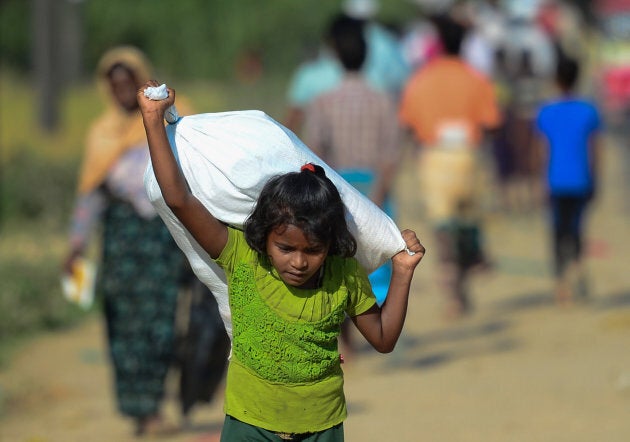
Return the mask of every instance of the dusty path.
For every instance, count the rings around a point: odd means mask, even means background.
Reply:
[[[539,212],[518,218],[495,214],[488,221],[488,239],[498,267],[494,273],[477,278],[474,288],[475,314],[455,324],[442,319],[442,300],[432,277],[434,267],[429,232],[413,205],[413,177],[406,168],[400,178],[401,226],[415,228],[424,238],[429,252],[414,282],[414,293],[402,341],[392,356],[363,351],[345,365],[350,417],[345,424],[347,442],[375,441],[472,441],[624,442],[630,440],[630,237],[628,204],[622,199],[629,182],[623,180],[620,150],[611,146],[606,155],[604,191],[593,210],[588,229],[592,296],[589,303],[561,309],[551,301],[546,236],[543,214]],[[116,414],[112,400],[108,363],[104,352],[101,322],[96,318],[73,330],[41,337],[18,353],[7,370],[0,372],[0,393],[5,401],[0,423],[0,442],[131,441],[129,423]],[[199,407],[193,416],[193,429],[162,440],[196,442],[222,422],[220,396],[212,405]],[[176,400],[170,396],[166,404],[167,417],[176,422]]]

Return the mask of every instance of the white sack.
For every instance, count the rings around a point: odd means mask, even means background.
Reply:
[[[298,171],[303,164],[310,162],[321,165],[338,189],[347,208],[348,225],[358,244],[356,258],[369,273],[406,247],[400,231],[389,217],[321,160],[293,133],[261,111],[236,111],[231,112],[203,114],[181,117],[177,123],[166,126],[169,141],[193,194],[220,220],[236,227],[241,227],[251,212],[265,183],[275,175]],[[231,337],[231,323],[225,273],[198,244],[169,209],[164,202],[150,163],[145,174],[145,187],[150,199],[180,248],[185,254],[198,278],[207,285],[217,299],[220,312],[228,332]]]

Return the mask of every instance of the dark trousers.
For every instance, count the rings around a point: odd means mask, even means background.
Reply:
[[[240,441],[257,442],[280,442],[284,441],[307,442],[343,442],[344,436],[343,423],[322,431],[313,433],[293,434],[285,434],[277,433],[267,430],[245,423],[227,415],[224,422],[221,438],[221,442],[236,442]]]
[[[552,195],[550,198],[550,203],[552,222],[552,231],[553,247],[555,270],[556,276],[562,275],[566,269],[567,265],[571,262],[577,261],[581,257],[583,246],[582,233],[583,215],[590,198],[587,196],[562,196]]]

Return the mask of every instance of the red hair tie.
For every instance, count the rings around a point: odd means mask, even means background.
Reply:
[[[310,171],[314,173],[315,173],[315,167],[313,163],[306,163],[301,167],[301,171],[309,170]]]

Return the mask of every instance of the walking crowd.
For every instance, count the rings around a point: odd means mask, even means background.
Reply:
[[[583,24],[577,10],[560,1],[417,1],[417,16],[400,26],[387,26],[378,20],[378,0],[344,0],[322,36],[317,55],[297,65],[287,85],[285,127],[297,135],[323,164],[310,163],[266,183],[242,229],[225,223],[199,200],[194,184],[186,182],[169,147],[163,119],[169,105],[176,104],[181,116],[193,112],[171,88],[165,102],[152,100],[135,91],[157,86],[146,57],[133,47],[116,48],[104,56],[96,73],[111,106],[90,130],[71,226],[70,248],[63,272],[71,274],[100,222],[103,227],[97,294],[102,297],[119,412],[133,419],[137,437],[174,431],[160,418],[167,371],[176,361],[181,374],[180,397],[184,424],[195,402],[210,402],[226,376],[223,435],[209,434],[207,440],[343,440],[343,421],[346,415],[341,364],[357,357],[352,326],[378,351],[391,352],[403,328],[412,274],[426,251],[412,230],[403,230],[405,248],[368,274],[352,256],[361,245],[344,222],[342,198],[322,165],[329,167],[395,222],[400,211],[394,190],[402,159],[411,158],[417,171],[417,202],[433,236],[434,254],[439,264],[435,277],[444,296],[444,318],[454,321],[474,312],[470,280],[476,273],[493,271],[492,253],[486,248],[484,219],[491,211],[514,217],[537,211],[547,211],[554,279],[553,296],[563,306],[589,297],[583,247],[586,211],[596,194],[600,166],[602,118],[595,102],[581,95],[590,85],[582,74],[588,61],[579,29]],[[200,282],[147,197],[142,180],[150,161],[166,205],[204,252],[225,272],[230,300],[232,335],[226,334],[212,292]],[[256,322],[265,322],[270,327],[261,332]],[[283,354],[281,367],[272,352]],[[175,321],[183,313],[185,325]]]
[[[308,146],[395,219],[396,207],[391,191],[405,149],[411,149],[418,170],[418,201],[432,226],[441,265],[438,277],[446,295],[445,315],[453,319],[469,313],[472,307],[467,280],[472,273],[492,268],[491,256],[484,246],[483,218],[491,210],[518,216],[549,206],[556,275],[556,297],[563,302],[570,298],[573,286],[584,295],[587,286],[581,262],[582,220],[596,181],[600,120],[597,108],[578,95],[592,86],[580,74],[588,61],[579,11],[565,2],[519,2],[501,1],[434,2],[418,0],[418,14],[411,22],[394,29],[376,21],[379,1],[344,1],[342,11],[331,20],[317,59],[306,61],[297,68],[288,87],[286,125],[302,136]],[[570,127],[555,119],[554,129],[544,128],[547,111],[542,111],[543,105],[557,101],[578,101],[588,108],[592,116],[579,127]],[[558,197],[578,197],[582,201],[572,210],[558,208]],[[387,272],[375,272],[370,277],[378,297],[379,281],[387,280]],[[565,141],[571,132],[577,139]]]

